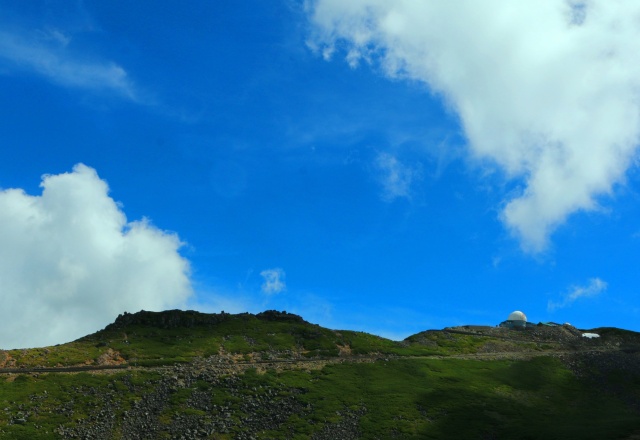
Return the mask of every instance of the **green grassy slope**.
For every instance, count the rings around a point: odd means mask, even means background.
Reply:
[[[463,331],[427,331],[398,342],[359,332],[330,330],[309,323],[294,315],[271,311],[256,315],[202,314],[195,312],[168,311],[123,315],[105,329],[71,343],[53,347],[0,352],[0,365],[31,367],[125,362],[138,368],[98,373],[46,373],[0,374],[0,438],[21,439],[78,438],[115,439],[147,438],[270,439],[347,439],[629,439],[640,432],[640,359],[637,333],[616,329],[595,329],[601,340],[586,340],[574,329],[558,329],[563,342],[555,341],[553,332],[519,333],[490,329],[488,334],[467,334]],[[526,352],[528,356],[489,360],[474,355],[490,350],[506,354]],[[291,360],[295,363],[248,364],[266,359]]]
[[[295,315],[272,311],[257,314],[206,314],[195,312],[168,311],[164,312],[140,312],[136,314],[123,316],[103,330],[66,344],[50,347],[22,350],[8,350],[0,353],[0,367],[66,366],[99,364],[101,357],[134,365],[158,365],[189,361],[195,358],[220,354],[233,355],[245,355],[247,361],[257,354],[264,355],[265,359],[272,357],[285,358],[301,357],[337,356],[346,351],[355,354],[396,351],[401,348],[398,343],[362,332],[330,330],[307,322]]]
[[[148,366],[188,362],[195,358],[216,355],[237,355],[247,360],[258,359],[312,357],[328,357],[344,355],[364,355],[376,353],[387,355],[410,356],[450,355],[479,352],[489,344],[494,349],[497,343],[507,350],[540,350],[540,345],[522,341],[508,342],[484,336],[435,331],[423,332],[398,342],[362,332],[346,330],[331,330],[307,322],[295,315],[281,312],[270,311],[259,314],[207,314],[191,311],[175,311],[145,312],[122,315],[105,329],[72,342],[55,346],[22,350],[0,351],[0,368],[75,366],[79,365],[120,364]]]
[[[78,433],[79,438],[93,425],[110,421],[109,438],[127,438],[126,418],[142,400],[151,401],[159,382],[170,381],[164,406],[151,413],[157,424],[150,438],[171,438],[176,420],[188,416],[197,421],[194,426],[214,426],[223,409],[230,414],[225,430],[198,438],[236,438],[250,427],[254,438],[308,438],[349,417],[356,416],[359,438],[442,439],[462,438],[467,439],[618,439],[640,429],[639,413],[615,395],[603,393],[588,382],[577,378],[557,359],[542,357],[526,361],[481,361],[450,359],[398,359],[385,362],[330,365],[315,371],[295,370],[258,374],[253,369],[240,376],[227,376],[182,382],[164,377],[159,372],[147,371],[121,372],[109,375],[63,374],[20,375],[12,381],[0,380],[0,437],[17,439],[60,438],[62,433]],[[265,422],[252,427],[243,421],[247,418],[271,420],[270,409],[279,405],[293,407],[292,411],[283,411],[284,419],[278,424],[264,429]],[[246,401],[268,402],[253,413],[245,406]]]

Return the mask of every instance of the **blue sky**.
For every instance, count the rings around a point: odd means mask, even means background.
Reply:
[[[61,343],[100,329],[124,311],[190,308],[208,312],[288,310],[326,327],[360,330],[398,339],[426,329],[465,324],[499,324],[512,310],[523,310],[532,321],[570,322],[580,328],[615,326],[638,330],[640,272],[636,269],[640,248],[638,156],[640,69],[639,7],[559,0],[512,5],[507,1],[457,3],[363,0],[170,2],[0,1],[0,308],[5,325],[0,331],[0,348]]]

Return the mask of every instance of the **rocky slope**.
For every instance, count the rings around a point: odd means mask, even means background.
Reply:
[[[102,331],[58,347],[0,352],[0,437],[21,439],[56,438],[101,439],[236,439],[281,438],[342,439],[371,438],[539,438],[626,438],[640,432],[640,334],[608,328],[585,331],[569,326],[550,327],[538,326],[524,332],[492,327],[465,326],[422,332],[398,343],[358,332],[326,330],[289,313],[269,311],[256,315],[207,314],[176,311],[123,314]],[[68,366],[82,366],[86,371],[71,373]],[[119,367],[113,370],[89,370],[100,367]],[[595,333],[600,337],[586,338],[583,333]]]

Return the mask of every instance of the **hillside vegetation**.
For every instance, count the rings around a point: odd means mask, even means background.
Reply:
[[[73,438],[100,439],[275,439],[392,439],[630,439],[640,433],[640,334],[618,329],[594,329],[600,338],[584,338],[581,331],[569,326],[521,331],[484,327],[459,327],[419,333],[399,342],[360,332],[330,330],[307,322],[292,313],[269,311],[257,315],[206,314],[190,311],[124,313],[103,330],[70,343],[52,347],[0,351],[0,438],[23,439]]]

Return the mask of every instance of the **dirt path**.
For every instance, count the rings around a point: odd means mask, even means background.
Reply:
[[[353,363],[369,363],[393,360],[412,359],[423,359],[444,360],[451,359],[474,360],[527,360],[542,356],[563,356],[591,352],[607,352],[616,350],[600,349],[535,352],[498,352],[445,355],[411,356],[383,355],[379,354],[368,356],[322,358],[308,359],[281,359],[240,362],[221,362],[211,359],[197,359],[185,365],[198,369],[214,369],[229,374],[238,373],[254,368],[261,372],[272,369],[279,370],[302,369],[316,370],[330,364]],[[161,371],[175,368],[176,364],[150,367],[125,364],[118,365],[92,365],[57,367],[11,368],[0,368],[0,374],[26,374],[49,373],[109,372],[116,372],[124,370],[138,370]]]

